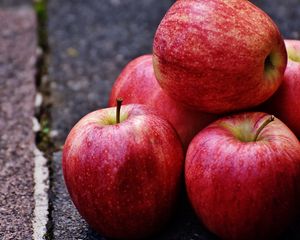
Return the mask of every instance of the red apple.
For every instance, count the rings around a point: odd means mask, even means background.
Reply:
[[[284,74],[284,80],[282,84],[278,90],[267,103],[265,109],[264,109],[277,115],[282,121],[286,123],[297,136],[300,137],[300,40],[285,40],[285,44],[287,49],[288,55],[288,62],[287,67]]]
[[[177,131],[185,147],[186,148],[193,137],[203,128],[217,118],[211,114],[203,113],[190,109],[169,97],[160,87],[155,77],[152,62],[152,55],[144,55],[133,60],[126,66],[117,79],[112,89],[109,102],[109,106],[115,106],[116,102],[115,99],[121,96],[124,100],[124,104],[135,103],[144,104],[151,108],[160,116],[168,120],[174,127]]]
[[[192,141],[187,152],[185,168],[185,179],[189,198],[198,216],[209,229],[223,239],[232,240],[261,240],[274,239],[280,235],[294,219],[295,215],[299,210],[300,168],[300,144],[295,136],[284,123],[270,115],[258,112],[252,112],[226,117],[216,121],[200,132]]]
[[[73,202],[81,215],[95,230],[107,237],[123,239],[140,239],[148,236],[159,230],[170,217],[180,186],[180,182],[183,163],[183,150],[177,134],[171,125],[165,120],[158,117],[141,105],[125,105],[119,115],[120,123],[115,119],[116,108],[108,108],[92,112],[80,120],[69,133],[63,149],[63,171],[65,182]]]
[[[264,12],[255,6],[250,1],[232,0],[187,0],[185,1],[176,1],[162,20],[155,35],[153,49],[154,70],[158,81],[162,88],[173,98],[189,106],[205,112],[220,113],[253,107],[267,100],[277,89],[281,83],[287,60],[284,42],[276,25]]]

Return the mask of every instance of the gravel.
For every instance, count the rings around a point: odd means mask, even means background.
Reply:
[[[33,197],[33,189],[34,185],[33,180],[33,149],[35,141],[35,137],[32,128],[32,121],[34,114],[35,83],[36,39],[36,25],[34,12],[28,8],[19,8],[12,10],[4,10],[0,8],[0,117],[0,239],[31,239],[32,233],[32,226],[31,222],[33,215],[34,202]]]

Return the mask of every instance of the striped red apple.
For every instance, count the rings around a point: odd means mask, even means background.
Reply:
[[[170,124],[165,120],[157,116],[142,105],[124,105],[122,109],[113,107],[95,111],[85,116],[73,127],[66,140],[63,151],[63,159],[62,163],[65,182],[72,200],[82,217],[97,231],[107,237],[121,239],[141,239],[149,236],[161,229],[171,216],[181,184],[180,183],[183,164],[183,150],[177,134]]]
[[[188,149],[185,166],[185,176],[187,191],[192,204],[198,216],[209,229],[225,240],[256,240],[277,239],[294,220],[300,209],[299,201],[300,185],[300,142],[287,126],[278,119],[265,113],[251,112],[222,118],[211,124],[199,133],[192,141]]]
[[[300,135],[300,40],[285,40],[285,43],[288,55],[288,62],[287,67],[284,74],[284,79],[282,84],[278,90],[266,104],[264,110],[276,115],[285,123],[292,129],[299,139]]]
[[[156,32],[153,47],[154,70],[159,83],[166,93],[173,98],[200,111],[215,113],[221,113],[253,107],[267,100],[278,88],[281,83],[286,65],[287,57],[283,40],[277,27],[268,15],[248,1],[234,0],[187,0],[185,1],[176,1],[162,20]]]
[[[151,108],[157,115],[164,118],[170,122],[178,133],[185,148],[186,149],[192,138],[203,128],[216,119],[215,115],[204,113],[188,108],[177,101],[169,97],[161,88],[157,82],[154,73],[152,61],[152,55],[144,55],[133,60],[123,69],[113,86],[109,102],[109,106],[115,106],[116,102],[115,99],[119,97],[123,98],[125,104],[135,103],[144,104]]]

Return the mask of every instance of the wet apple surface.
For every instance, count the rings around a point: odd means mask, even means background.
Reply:
[[[277,114],[278,117],[291,128],[292,131],[296,134],[299,139],[300,135],[300,124],[299,126],[300,118],[300,55],[300,40],[285,40],[285,44],[287,49],[288,57],[288,62],[286,70],[284,74],[284,78],[282,84],[276,93],[266,103],[261,109],[272,114]]]
[[[231,116],[220,119],[210,125],[199,133],[192,141],[188,149],[185,166],[185,176],[188,195],[195,210],[199,217],[210,230],[224,239],[244,240],[249,239],[276,239],[294,221],[299,209],[298,205],[300,189],[299,183],[300,179],[300,144],[295,135],[278,119],[264,113],[244,113],[237,115]]]
[[[248,1],[232,0],[234,1],[212,0],[208,1],[193,0],[189,1],[177,1],[169,10],[161,22],[156,32],[153,45],[153,60],[155,73],[160,85],[168,95],[190,107],[206,112],[215,113],[221,113],[253,107],[267,100],[278,88],[281,83],[286,65],[287,57],[282,37],[276,25],[265,13]]]
[[[124,239],[141,239],[153,234],[160,230],[170,218],[180,190],[183,167],[183,149],[177,133],[167,121],[158,117],[142,105],[125,105],[120,111],[120,104],[118,108],[113,107],[100,110],[88,114],[77,123],[68,135],[63,152],[63,169],[65,181],[72,200],[80,213],[93,228],[105,236]]]
[[[170,122],[178,133],[186,150],[189,143],[194,136],[203,128],[217,118],[216,115],[200,112],[194,109],[187,108],[179,102],[174,100],[165,93],[158,84],[154,74],[152,59],[152,55],[144,55],[132,60],[124,69],[120,74],[114,84],[110,95],[109,106],[115,106],[116,102],[115,99],[119,97],[123,98],[125,104],[135,103],[140,104],[144,104],[151,108],[157,115],[164,118]]]

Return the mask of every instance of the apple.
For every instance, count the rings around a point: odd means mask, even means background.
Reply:
[[[192,138],[203,128],[216,119],[215,115],[200,112],[190,109],[169,97],[160,87],[155,78],[152,61],[152,55],[145,55],[135,59],[128,64],[121,73],[114,84],[110,97],[109,106],[115,106],[116,102],[115,99],[119,97],[123,98],[125,104],[135,103],[147,105],[150,108],[158,115],[168,120],[174,127],[178,133],[186,149]]]
[[[198,216],[209,229],[223,239],[230,240],[259,240],[274,239],[280,235],[294,219],[299,211],[300,169],[300,144],[296,137],[288,127],[278,119],[265,113],[257,112],[249,112],[222,118],[211,124],[195,136],[188,148],[185,166],[185,178],[188,195],[194,209]]]
[[[144,106],[135,104],[123,106],[121,110],[120,103],[117,108],[107,108],[95,111],[82,118],[71,130],[64,145],[62,162],[64,179],[71,198],[78,211],[91,227],[106,237],[121,239],[139,239],[147,237],[157,231],[167,222],[170,217],[180,189],[180,183],[183,166],[183,151],[178,135],[170,124],[165,120],[157,116]]]
[[[268,99],[278,88],[282,81],[287,59],[286,51],[282,37],[277,27],[267,14],[248,1],[234,0],[188,0],[184,1],[176,1],[163,18],[156,32],[153,45],[153,60],[155,74],[160,85],[171,97],[189,106],[204,112],[221,113],[253,107],[258,105]]]
[[[266,104],[264,110],[278,115],[279,118],[299,137],[300,137],[300,40],[285,40],[285,45],[287,50],[288,56],[288,62],[287,67],[284,74],[284,79],[282,84],[278,90]]]

